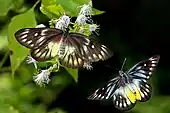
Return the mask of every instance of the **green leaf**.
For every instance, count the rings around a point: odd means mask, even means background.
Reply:
[[[65,70],[61,69],[59,72],[55,73],[55,77],[54,75],[51,80],[53,81],[51,81],[52,85],[53,86],[57,86],[59,88],[60,87],[61,88],[62,87],[63,88],[67,86],[67,85],[71,83],[72,78],[71,78],[69,73]],[[57,90],[59,90],[58,88]]]
[[[46,6],[42,4],[40,8],[41,12],[46,15],[49,17],[47,18],[52,18],[61,17],[59,16],[64,14],[64,10],[61,5],[58,5],[54,4]]]
[[[67,14],[71,16],[77,16],[79,12],[80,8],[79,6],[84,5],[82,4],[87,4],[91,1],[89,0],[56,0],[57,4],[61,4],[61,5],[64,9],[66,13]]]
[[[23,6],[24,0],[13,0],[14,9],[12,10],[18,10]]]
[[[84,4],[89,4],[90,0],[42,0],[41,8],[40,9],[42,12],[43,13],[49,17],[50,18],[55,18],[63,14],[64,14],[64,12],[70,16],[77,16],[80,10],[80,6],[82,6]],[[100,11],[96,9],[92,8],[94,15],[97,15],[103,13],[103,11]]]
[[[0,43],[1,41],[0,47],[0,51],[8,46],[7,34],[8,24],[2,27],[4,28],[1,28],[0,33]]]
[[[13,0],[0,0],[0,8],[1,8],[0,12],[0,16],[6,16],[8,12],[13,6],[14,5],[10,5],[13,3]]]
[[[46,15],[50,18],[54,18],[59,17],[64,14],[64,10],[62,6],[60,4],[56,4],[56,0],[42,0],[41,6],[40,9],[42,13]]]
[[[9,48],[11,51],[10,59],[11,63],[12,76],[13,76],[15,71],[20,65],[24,59],[25,59],[29,52],[29,50],[20,45],[16,40],[14,34],[16,31],[22,28],[30,27],[34,27],[36,26],[36,22],[34,13],[34,9],[33,8],[31,9],[27,12],[16,16],[12,18],[10,25],[9,23],[8,32],[8,36]]]
[[[7,15],[10,10],[18,10],[24,5],[22,5],[24,2],[24,0],[0,0],[0,9],[1,7],[0,13],[0,17],[8,16]]]
[[[13,5],[13,10],[12,8],[13,12],[19,13],[23,13],[29,10],[30,8],[31,7],[27,5],[29,4],[24,3],[25,0],[14,0]]]
[[[72,76],[76,83],[78,80],[78,69],[74,69],[65,67],[65,68],[71,76]]]
[[[0,43],[1,41],[0,47],[0,51],[5,48],[6,48],[8,44],[7,37],[8,36],[0,36]]]
[[[101,11],[94,8],[92,8],[94,14],[92,15],[99,15],[103,13],[105,13],[105,11]]]

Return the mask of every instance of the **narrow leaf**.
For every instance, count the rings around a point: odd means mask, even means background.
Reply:
[[[65,66],[65,68],[71,76],[72,76],[76,83],[78,80],[78,69],[66,68]]]

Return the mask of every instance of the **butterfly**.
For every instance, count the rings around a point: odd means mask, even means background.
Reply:
[[[98,100],[113,99],[113,103],[116,108],[121,110],[123,111],[127,111],[131,109],[135,106],[137,100],[141,102],[144,102],[150,99],[151,95],[151,90],[152,92],[151,86],[148,82],[159,61],[160,57],[159,55],[156,55],[146,60],[141,61],[125,72],[122,71],[122,68],[119,72],[119,76],[115,77],[107,82],[102,88],[98,88],[95,92],[88,97],[88,99],[93,100]],[[122,66],[123,67],[124,63]]]
[[[24,28],[19,30],[14,34],[16,38],[17,41],[22,45],[30,49],[31,56],[37,61],[46,61],[58,56],[59,60],[60,60],[61,64],[67,67],[76,68],[83,67],[87,65],[87,67],[90,63],[99,61],[100,60],[105,60],[109,58],[113,55],[112,51],[105,46],[106,45],[101,44],[97,41],[82,34],[76,33],[63,32],[62,30],[54,28],[49,28],[43,27],[45,28]]]

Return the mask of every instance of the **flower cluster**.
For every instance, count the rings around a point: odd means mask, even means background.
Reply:
[[[57,71],[59,70],[59,63],[57,63],[53,64],[50,68],[46,69],[37,71],[39,72],[34,76],[33,77],[34,81],[39,85],[41,86],[45,86],[46,83],[47,85],[50,81],[50,78],[49,77],[52,71],[53,73],[54,70]],[[32,64],[36,65],[36,70],[37,68],[36,62],[32,57],[28,56],[29,62],[27,59],[28,62],[26,63],[34,63]]]
[[[55,24],[55,28],[59,29],[63,31],[65,31],[68,27],[70,23],[70,17],[66,15],[64,15],[58,19],[54,19],[53,21],[53,18],[50,22],[50,25]]]
[[[49,25],[55,28],[59,29],[63,31],[66,31],[67,29],[72,30],[75,32],[84,34],[85,35],[89,36],[92,32],[97,32],[95,31],[99,29],[99,26],[95,24],[93,24],[92,16],[93,12],[92,13],[92,8],[89,3],[88,5],[84,4],[85,5],[80,6],[80,11],[75,22],[73,23],[70,22],[70,17],[66,15],[65,14],[58,19],[52,19],[49,21]],[[33,77],[34,80],[38,85],[43,86],[46,84],[48,84],[50,82],[50,78],[49,77],[51,73],[51,72],[58,71],[61,64],[58,62],[56,63],[54,63],[50,68],[43,70],[38,71],[38,73],[34,76]],[[33,63],[35,68],[38,69],[37,62],[37,61],[30,56],[28,56],[27,61],[28,64]],[[87,63],[86,65],[85,63],[83,67],[89,69],[90,71],[93,67],[92,68],[91,63]],[[41,24],[39,25],[37,25],[36,28],[41,28],[46,27],[45,25]],[[69,29],[69,24],[73,24],[73,29]]]
[[[99,29],[98,25],[94,24],[93,23],[92,17],[93,13],[92,8],[90,4],[89,2],[89,4],[85,4],[82,6],[80,6],[81,8],[78,16],[75,22],[75,24],[77,24],[76,28],[77,26],[79,27],[78,32],[81,33],[88,33],[84,35],[89,35],[93,32],[94,32],[98,29]]]
[[[41,86],[45,86],[44,85],[49,83],[50,81],[49,77],[50,75],[50,71],[48,70],[40,70],[40,72],[35,76],[33,76],[34,81]]]

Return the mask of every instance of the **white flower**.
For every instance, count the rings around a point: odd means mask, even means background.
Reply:
[[[99,30],[99,26],[95,24],[91,24],[90,26],[89,24],[89,31],[92,32],[97,30],[98,28]]]
[[[65,23],[65,25],[67,28],[70,22],[70,20],[69,16],[64,15],[61,17],[61,21],[62,19]]]
[[[33,63],[35,68],[37,69],[37,64],[36,63],[37,61],[33,58],[30,56],[28,56],[26,60],[27,63],[29,64]]]
[[[91,64],[92,63],[86,62],[88,63],[85,62],[83,66],[85,68],[88,70],[92,70],[93,68]]]
[[[81,14],[87,16],[91,17],[92,13],[92,7],[91,9],[90,5],[83,4],[85,5],[81,6],[81,9],[79,13],[81,16]]]
[[[59,20],[55,25],[55,28],[59,29],[64,31],[66,27],[67,28],[66,26],[65,28],[65,22],[63,20]]]
[[[58,19],[55,25],[55,28],[63,30],[64,31],[67,27],[68,29],[68,27],[70,23],[70,18],[68,16],[64,15]]]
[[[80,14],[77,18],[75,22],[76,23],[80,25],[85,25],[87,20],[89,19],[85,16],[86,15]]]
[[[89,30],[91,33],[94,32],[98,35],[99,35],[96,30],[99,30],[99,26],[95,24],[91,24],[90,26],[89,24]]]
[[[37,28],[42,28],[47,27],[43,24],[40,24],[35,27]]]
[[[33,77],[34,81],[39,85],[42,86],[49,83],[50,81],[49,76],[50,74],[49,70],[41,70],[41,71],[38,75],[34,76]]]

